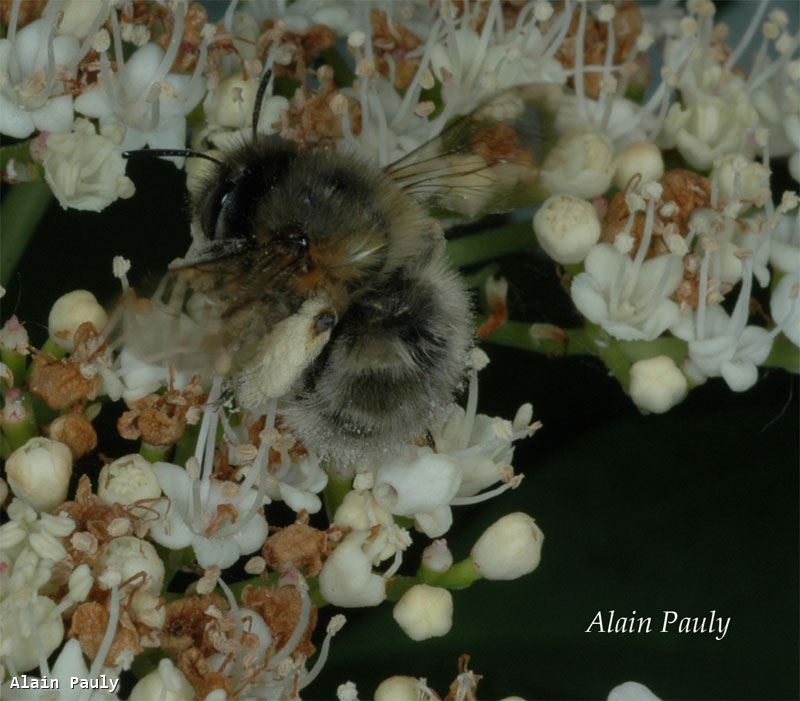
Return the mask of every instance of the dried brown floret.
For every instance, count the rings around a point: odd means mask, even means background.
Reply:
[[[65,444],[69,447],[73,457],[76,460],[91,452],[97,446],[97,434],[92,424],[81,413],[68,413],[57,418],[50,424],[48,431],[50,438]]]
[[[188,596],[172,602],[167,605],[165,622],[162,629],[161,646],[166,650],[173,653],[179,653],[192,648],[197,648],[210,653],[212,649],[207,645],[206,636],[207,625],[213,620],[207,613],[210,607],[214,607],[219,610],[227,610],[227,605],[223,598],[215,594],[200,597]]]
[[[194,689],[198,699],[202,699],[216,689],[222,689],[225,693],[225,698],[234,698],[234,692],[231,681],[223,673],[211,671],[204,655],[196,647],[181,652],[178,656],[178,666]]]
[[[58,360],[42,353],[35,353],[34,355],[29,385],[32,392],[44,400],[51,409],[61,410],[85,399],[94,399],[101,388],[102,381],[99,376],[87,377],[82,374],[80,363],[73,362],[68,359]]]
[[[151,445],[170,446],[177,442],[183,434],[190,419],[197,418],[199,409],[205,401],[205,396],[200,389],[199,378],[194,377],[188,387],[183,390],[169,389],[163,395],[151,394],[130,404],[130,409],[121,416],[117,424],[120,435],[126,439],[133,440],[140,438]]]
[[[288,110],[283,114],[283,122],[280,134],[283,139],[297,143],[302,146],[333,146],[335,141],[343,137],[343,113],[348,113],[350,128],[353,134],[358,134],[361,129],[361,111],[358,101],[351,97],[347,97],[336,91],[332,83],[328,83],[315,92],[305,84],[295,95]]]
[[[73,614],[69,636],[78,640],[84,653],[92,660],[96,657],[107,628],[110,616],[106,606],[96,601],[90,601],[80,605]],[[136,631],[119,624],[109,652],[104,665],[111,667],[125,662],[129,663],[135,655],[143,650]]]
[[[630,60],[637,40],[642,31],[642,17],[637,4],[632,0],[627,0],[616,8],[616,13],[612,21],[614,41],[613,63],[618,64]],[[584,36],[583,61],[584,66],[604,64],[608,34],[608,24],[593,17],[587,12]],[[574,69],[576,62],[577,35],[580,15],[580,6],[574,11],[568,33],[555,55],[565,68]],[[603,75],[599,72],[588,72],[583,75],[585,92],[589,97],[596,98],[600,95],[600,85]],[[569,82],[570,87],[574,87],[574,77],[570,77]]]
[[[654,215],[654,235],[647,253],[647,258],[666,253],[669,249],[663,237],[667,233],[673,232],[685,237],[688,232],[688,223],[693,211],[698,208],[710,207],[710,184],[707,178],[687,170],[674,169],[664,173],[659,182],[662,186],[661,204],[656,207]],[[611,200],[602,223],[602,240],[612,244],[617,236],[626,228],[630,214],[626,198],[626,193],[620,192]],[[635,256],[644,230],[645,212],[637,212],[630,233],[634,241],[630,254]]]
[[[324,25],[315,25],[304,31],[296,32],[286,30],[285,26],[277,25],[274,20],[267,20],[264,25],[265,31],[257,42],[256,54],[261,60],[265,60],[273,44],[277,41],[283,55],[280,60],[274,63],[272,69],[276,76],[288,76],[301,83],[305,82],[308,66],[321,52],[335,44],[336,35],[330,28]]]
[[[204,7],[198,3],[190,3],[184,18],[183,31],[180,41],[180,48],[170,71],[174,73],[191,73],[196,65],[202,41],[202,31],[208,22],[208,14]],[[161,18],[165,29],[155,38],[155,42],[166,52],[171,41],[174,22],[174,14],[168,11],[161,14]]]
[[[407,89],[411,83],[419,67],[421,61],[420,57],[408,58],[407,54],[423,44],[422,40],[393,17],[390,27],[386,12],[377,9],[373,9],[370,16],[372,33],[372,42],[377,68],[380,73],[386,77],[390,77],[390,60],[394,65],[394,86],[401,91]]]
[[[459,701],[477,698],[476,691],[482,676],[474,673],[468,668],[470,657],[468,654],[464,654],[459,657],[458,666],[458,675],[451,685],[448,692],[443,701]]]
[[[68,358],[57,360],[43,353],[35,353],[29,385],[32,392],[44,400],[50,408],[58,410],[66,408],[84,399],[94,399],[101,388],[102,382],[98,373],[100,368],[108,362],[106,351],[107,345],[105,339],[100,336],[90,322],[83,322],[74,333],[74,349]]]
[[[325,532],[301,523],[295,523],[287,527],[280,529],[268,538],[262,549],[262,554],[269,567],[278,572],[282,572],[289,566],[293,566],[303,571],[306,576],[316,576],[320,571],[324,560],[328,553],[328,540]]]
[[[28,24],[41,17],[48,0],[25,0],[25,2],[19,3],[19,11],[17,22],[18,29]],[[7,28],[10,24],[12,7],[15,0],[0,0],[0,23]]]
[[[276,649],[281,649],[292,635],[299,622],[301,606],[301,596],[295,587],[287,585],[282,587],[268,588],[249,586],[245,587],[242,593],[242,599],[244,606],[253,610],[260,614],[272,633]],[[301,641],[292,654],[294,656],[301,655],[307,658],[314,654],[315,648],[311,641],[311,636],[316,626],[317,616],[317,607],[312,607],[309,624]]]
[[[139,515],[147,512],[147,508],[142,501],[136,507],[126,507],[120,504],[108,505],[101,501],[92,491],[91,482],[88,476],[84,474],[80,477],[74,501],[65,502],[59,509],[59,513],[64,513],[76,522],[76,527],[72,539],[65,543],[68,552],[75,565],[85,562],[92,566],[99,551],[107,542],[118,535],[111,524],[120,519],[129,519],[136,537],[143,537],[147,531],[148,519]],[[87,538],[95,539],[95,548],[86,548]],[[154,511],[153,516],[158,516]]]

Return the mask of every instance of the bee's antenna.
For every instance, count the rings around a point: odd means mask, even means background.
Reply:
[[[252,133],[253,141],[256,141],[257,137],[257,127],[260,116],[264,93],[272,76],[272,71],[269,69],[264,72],[261,78],[256,95],[252,121]]]
[[[189,149],[139,149],[141,150],[124,151],[121,157],[132,160],[154,158],[165,156],[180,157],[191,157],[202,158],[213,162],[219,165],[223,165],[223,162],[207,154]]]

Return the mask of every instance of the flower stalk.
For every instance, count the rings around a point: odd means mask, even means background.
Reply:
[[[447,253],[451,264],[455,267],[463,267],[491,260],[522,251],[529,250],[537,245],[533,230],[529,221],[523,221],[451,240],[447,242]]]

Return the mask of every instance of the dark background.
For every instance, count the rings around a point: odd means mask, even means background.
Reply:
[[[641,416],[597,360],[576,358],[552,359],[508,348],[485,346],[493,362],[480,374],[480,411],[510,418],[522,402],[531,401],[544,428],[533,438],[519,444],[514,465],[527,476],[520,488],[488,504],[458,508],[449,543],[457,558],[465,557],[482,530],[502,514],[522,509],[535,517],[546,535],[541,566],[533,574],[513,582],[480,582],[455,594],[454,626],[448,637],[419,643],[408,640],[391,618],[391,606],[347,612],[349,623],[335,639],[327,668],[305,698],[332,698],[338,684],[351,678],[368,699],[381,679],[392,674],[423,676],[442,693],[455,675],[458,655],[470,652],[474,670],[484,675],[481,699],[517,694],[529,699],[604,698],[615,684],[632,679],[646,684],[663,698],[798,699],[798,379],[782,371],[763,371],[755,389],[735,395],[718,379],[692,391],[687,400],[665,416]],[[111,257],[122,254],[133,261],[132,278],[140,283],[185,250],[188,238],[182,174],[165,162],[131,163],[129,168],[138,190],[133,200],[117,202],[100,214],[69,212],[52,203],[9,285],[2,306],[3,319],[16,312],[26,323],[35,343],[44,341],[48,309],[59,294],[80,287],[93,290],[101,300],[114,298],[119,286],[111,274]],[[501,261],[501,271],[511,282],[510,302],[512,318],[568,324],[575,320],[549,261],[536,251]],[[664,608],[701,617],[712,611],[733,618],[724,641],[709,635],[584,633],[597,611],[613,610],[619,615],[651,615],[656,629]],[[99,450],[116,456],[132,448],[110,440],[111,431],[103,431]],[[100,460],[91,455],[82,466],[95,476]],[[103,425],[113,426],[113,412],[104,412]]]

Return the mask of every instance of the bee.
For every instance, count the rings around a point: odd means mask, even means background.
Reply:
[[[443,230],[432,212],[469,217],[528,206],[541,195],[538,173],[563,92],[553,85],[527,85],[502,92],[445,128],[437,137],[383,170],[355,154],[329,149],[306,149],[256,132],[267,75],[257,93],[252,139],[215,158],[191,151],[146,150],[126,153],[126,157],[162,156],[198,156],[214,161],[205,180],[191,198],[193,243],[187,256],[171,266],[180,283],[218,308],[217,334],[230,356],[228,372],[240,407],[261,416],[271,400],[280,400],[283,420],[297,439],[318,455],[346,463],[376,455],[423,436],[441,420],[466,376],[474,340],[471,302],[463,282],[446,261]]]

